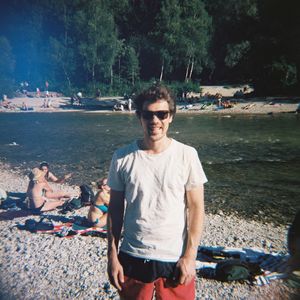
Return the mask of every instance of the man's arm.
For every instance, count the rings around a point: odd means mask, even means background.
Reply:
[[[120,237],[123,224],[124,212],[124,192],[114,191],[116,190],[111,190],[107,222],[108,228],[108,265],[107,269],[109,278],[111,283],[119,290],[121,290],[121,286],[120,284],[124,282],[124,276],[123,269],[119,261],[118,256],[118,250]]]
[[[188,209],[188,221],[187,244],[186,249],[184,254],[179,260],[177,264],[177,268],[179,269],[179,284],[187,284],[194,278],[195,274],[195,262],[198,248],[203,229],[204,219],[204,189],[203,185],[202,185],[191,190],[186,192]]]

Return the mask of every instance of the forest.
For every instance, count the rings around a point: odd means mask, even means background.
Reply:
[[[300,12],[297,0],[163,0],[35,0],[3,0],[0,5],[0,94],[11,94],[19,88],[21,82],[29,82],[29,88],[44,87],[45,80],[49,82],[49,89],[69,94],[79,89],[90,95],[98,88],[103,94],[120,94],[133,92],[149,82],[159,81],[191,89],[198,89],[203,85],[248,83],[253,85],[257,95],[300,95]]]

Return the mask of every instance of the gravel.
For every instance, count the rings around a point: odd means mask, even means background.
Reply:
[[[16,227],[17,223],[24,224],[26,219],[31,218],[38,220],[40,216],[29,216],[0,221],[0,299],[104,299],[118,299],[118,295],[114,287],[110,285],[106,272],[107,257],[107,242],[105,238],[86,236],[76,236],[72,238],[61,238],[47,234],[35,234],[24,230],[20,230]],[[267,252],[271,251],[287,253],[286,240],[287,226],[276,226],[272,224],[260,223],[256,221],[243,220],[238,215],[225,216],[220,211],[217,215],[206,214],[205,227],[201,244],[207,246],[243,247],[248,248],[260,248]],[[289,299],[289,296],[295,292],[285,286],[281,280],[275,280],[269,284],[261,287],[238,283],[225,283],[197,277],[197,299]],[[0,180],[0,187],[8,192],[25,193],[29,179],[19,170],[10,170],[8,165],[0,164],[1,175]],[[88,207],[84,207],[79,210],[67,213],[67,217],[76,215],[83,216],[87,214]],[[78,187],[63,185],[59,187],[78,195]],[[59,215],[57,211],[46,213],[51,216]],[[6,211],[0,208],[0,216]]]

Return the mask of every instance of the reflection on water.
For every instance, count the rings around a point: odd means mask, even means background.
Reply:
[[[170,136],[178,140],[193,146],[197,149],[209,181],[206,187],[206,210],[212,212],[222,211],[227,212],[235,211],[244,216],[281,222],[287,222],[291,221],[296,210],[300,208],[299,194],[300,138],[299,127],[300,119],[293,115],[285,115],[277,116],[234,116],[230,117],[194,115],[177,115],[170,129]],[[59,113],[45,114],[27,113],[25,114],[0,114],[0,160],[9,162],[27,172],[41,161],[45,160],[49,162],[56,174],[60,175],[66,172],[73,172],[72,184],[88,183],[104,175],[108,170],[113,150],[143,135],[135,115],[83,113]]]

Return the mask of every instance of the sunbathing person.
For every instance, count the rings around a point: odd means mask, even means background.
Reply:
[[[43,171],[45,179],[48,181],[49,181],[57,183],[63,183],[72,176],[72,173],[70,173],[65,175],[61,178],[57,178],[53,173],[49,171],[49,164],[46,162],[42,162],[39,167],[40,170]]]
[[[102,227],[106,226],[107,222],[107,217],[108,207],[110,199],[110,188],[107,184],[107,178],[104,178],[99,181],[98,186],[99,190],[92,201],[88,215],[88,221],[92,223],[93,223],[94,226],[98,227]]]
[[[43,171],[35,167],[29,175],[30,180],[27,191],[28,203],[28,208],[35,210],[37,212],[47,211],[52,210],[59,206],[63,205],[65,201],[70,199],[71,195],[63,191],[59,192],[54,192],[46,180]]]

